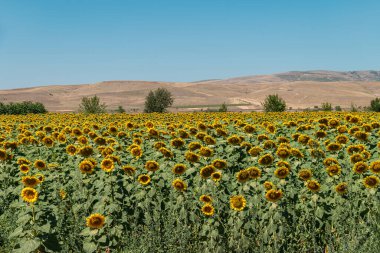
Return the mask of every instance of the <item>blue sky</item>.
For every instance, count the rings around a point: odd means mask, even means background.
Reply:
[[[294,70],[312,70],[316,69],[337,70],[380,70],[380,0],[320,0],[316,1],[296,0],[103,0],[0,0],[0,89],[41,85],[91,83],[106,80],[134,80],[189,81],[273,73]]]

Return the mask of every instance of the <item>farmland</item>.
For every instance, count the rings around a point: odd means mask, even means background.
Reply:
[[[380,115],[375,113],[318,112],[283,113],[184,113],[144,114],[106,114],[94,115],[49,113],[44,115],[0,116],[0,159],[0,224],[2,228],[0,235],[0,252],[380,252],[380,178]]]

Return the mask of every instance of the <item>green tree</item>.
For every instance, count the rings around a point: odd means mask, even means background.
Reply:
[[[166,89],[164,88],[158,88],[158,89],[154,91],[150,91],[146,98],[144,112],[148,113],[157,112],[161,112],[159,113],[165,112],[167,108],[171,106],[173,104],[174,100],[171,93]]]
[[[273,95],[269,95],[264,99],[266,100],[262,103],[265,112],[282,112],[286,110],[286,102],[282,98],[277,95],[279,94],[275,94]]]
[[[380,112],[380,98],[376,98],[372,100],[371,100],[369,108],[370,111],[379,112]]]
[[[117,109],[115,111],[118,113],[123,113],[127,111],[122,107],[124,106],[119,105]]]
[[[83,113],[89,114],[104,113],[106,112],[106,106],[103,102],[101,105],[99,97],[97,97],[96,95],[92,97],[83,97],[81,103],[79,107],[79,111]]]
[[[341,106],[337,105],[336,107],[335,105],[335,111],[342,111],[342,110]]]
[[[325,102],[321,104],[321,109],[324,111],[332,111],[332,104],[327,102]]]
[[[228,109],[226,103],[224,102],[220,107],[218,111],[221,112],[227,112]]]

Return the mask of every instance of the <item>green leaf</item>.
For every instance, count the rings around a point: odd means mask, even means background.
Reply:
[[[34,252],[41,244],[41,242],[39,240],[35,239],[27,239],[19,242],[19,243],[21,246],[22,247],[13,250],[12,252],[15,253],[27,253]]]
[[[92,242],[88,242],[86,240],[83,244],[83,250],[87,253],[92,253],[96,251],[97,249],[97,245],[94,243]]]
[[[21,226],[19,227],[18,227],[10,234],[8,238],[10,239],[16,237],[18,237],[24,233],[22,233],[23,231],[23,227]]]

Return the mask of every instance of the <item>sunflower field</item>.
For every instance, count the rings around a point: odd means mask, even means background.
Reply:
[[[12,116],[0,116],[0,252],[186,252],[380,252],[380,115],[375,113],[316,112],[294,113],[176,113],[154,114],[107,114],[95,115],[73,114],[56,114]]]

